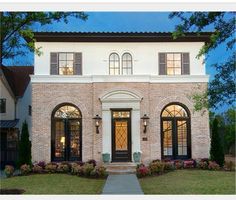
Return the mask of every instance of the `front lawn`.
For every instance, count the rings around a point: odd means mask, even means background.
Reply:
[[[63,174],[43,174],[41,175],[37,175],[21,176],[5,179],[1,179],[1,189],[24,189],[26,192],[23,194],[101,194],[102,190],[105,183],[105,179],[93,179],[83,178],[75,176]]]
[[[200,170],[178,170],[162,175],[153,177],[149,177],[145,178],[139,180],[144,193],[147,194],[236,194],[235,187],[235,172],[216,171]]]

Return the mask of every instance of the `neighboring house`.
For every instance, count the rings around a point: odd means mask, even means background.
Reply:
[[[0,68],[0,119],[1,153],[1,168],[6,164],[13,164],[17,161],[18,149],[18,143],[22,126],[22,123],[26,120],[29,126],[29,132],[31,128],[31,87],[29,74],[33,74],[33,67],[23,66],[12,66],[8,67],[2,66]]]
[[[142,151],[142,162],[148,162],[154,159],[183,159],[208,157],[210,144],[208,110],[203,113],[194,111],[194,104],[190,96],[196,92],[201,92],[206,89],[209,77],[206,73],[203,58],[197,59],[197,55],[204,42],[209,40],[209,33],[202,33],[198,35],[194,33],[188,33],[183,37],[173,40],[171,33],[113,33],[39,32],[35,33],[36,47],[41,47],[43,54],[39,56],[35,55],[35,74],[31,75],[32,91],[32,161],[66,161],[95,159],[101,162],[103,153],[110,153],[112,162],[128,162],[133,161],[133,152]]]

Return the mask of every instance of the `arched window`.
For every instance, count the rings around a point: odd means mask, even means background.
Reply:
[[[129,75],[133,73],[132,68],[132,57],[130,53],[124,53],[122,56],[122,74],[125,75]]]
[[[51,151],[52,161],[68,161],[81,160],[82,158],[82,118],[80,110],[75,106],[72,104],[61,104],[55,108],[52,114],[52,130]]]
[[[177,103],[173,103],[166,106],[163,110],[161,114],[161,128],[162,154],[162,158],[179,159],[186,159],[191,157],[191,151],[190,120],[190,116],[189,112],[185,106],[181,104]]]
[[[120,62],[119,55],[116,53],[111,53],[109,57],[109,74],[112,75],[119,75],[120,73]]]

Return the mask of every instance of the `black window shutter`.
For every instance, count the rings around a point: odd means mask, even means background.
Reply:
[[[190,73],[190,64],[189,53],[182,53],[182,74],[185,75],[189,75]]]
[[[166,53],[159,53],[159,75],[166,75]]]
[[[80,52],[78,53],[74,53],[74,75],[82,75],[82,53]]]
[[[50,74],[53,75],[58,75],[58,53],[51,53],[50,56]]]

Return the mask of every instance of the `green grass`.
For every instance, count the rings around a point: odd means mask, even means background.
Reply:
[[[75,176],[63,174],[43,174],[41,175],[37,175],[21,176],[5,179],[1,179],[1,189],[24,189],[26,192],[23,194],[101,194],[102,190],[106,180],[100,179],[91,179],[83,178]]]
[[[202,170],[177,170],[160,176],[150,177],[140,179],[140,183],[143,190],[145,194],[236,194],[235,187],[235,172],[214,171]]]

